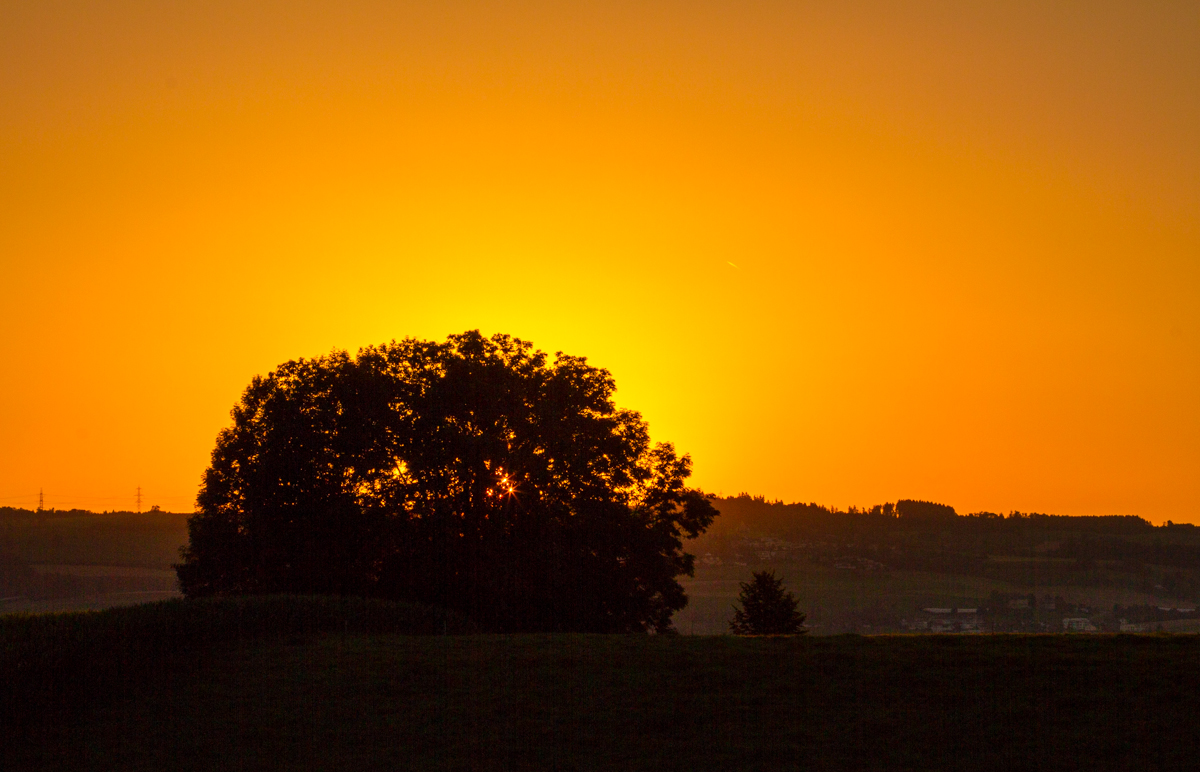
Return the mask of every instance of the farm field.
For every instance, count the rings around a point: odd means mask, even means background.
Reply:
[[[186,541],[186,514],[158,512],[138,513],[34,512],[8,509],[0,512],[0,614],[95,610],[180,596],[172,563],[178,560],[180,546]]]
[[[924,607],[984,607],[993,592],[1059,596],[1075,602],[1085,601],[1099,608],[1110,608],[1114,605],[1155,605],[1163,601],[1150,595],[1118,587],[1086,587],[1046,584],[1040,585],[1003,582],[983,577],[912,571],[848,571],[804,561],[746,565],[697,566],[694,578],[680,577],[690,603],[672,618],[681,634],[725,635],[742,582],[748,581],[754,571],[774,570],[799,601],[799,608],[806,613],[812,635],[851,633],[896,632],[896,622]]]
[[[186,526],[187,514],[160,512],[135,513],[129,512],[100,513],[78,512],[38,514],[27,510],[10,510],[0,520],[0,551],[26,564],[119,566],[168,570],[179,558],[179,549],[187,540]]]
[[[429,769],[652,769],[656,770],[1184,768],[1191,763],[1200,715],[1200,637],[1168,635],[1075,636],[837,636],[791,639],[710,637],[549,635],[402,635],[324,630],[254,638],[244,618],[242,636],[186,649],[147,649],[106,682],[111,686],[66,710],[18,717],[18,742],[5,744],[5,769]],[[171,614],[127,612],[115,619],[126,632],[148,624],[179,626]],[[209,604],[198,617],[186,603],[195,625],[214,612],[220,629],[230,617],[221,604]]]
[[[678,631],[686,635],[725,635],[742,582],[748,580],[754,570],[776,570],[797,597],[813,635],[896,631],[894,624],[886,624],[928,606],[968,607],[985,606],[991,592],[1031,592],[1091,603],[1100,608],[1122,605],[1155,604],[1163,601],[1149,595],[1120,588],[1014,584],[977,577],[912,571],[851,572],[805,562],[757,566],[697,566],[695,577],[680,577],[690,604],[672,618]],[[50,598],[0,597],[0,613],[33,613],[96,610],[181,596],[173,570],[124,566],[37,564],[29,567],[41,575],[74,577],[84,581],[77,595]]]

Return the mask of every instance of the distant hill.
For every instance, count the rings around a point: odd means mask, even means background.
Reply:
[[[156,510],[140,513],[121,511],[97,513],[84,510],[47,510],[37,511],[4,507],[0,511],[0,556],[28,564],[102,565],[168,569],[179,559],[178,550],[187,540],[186,522],[190,514]]]
[[[925,501],[903,500],[862,509],[854,507],[844,511],[812,503],[785,503],[743,493],[738,496],[716,499],[721,516],[708,533],[721,534],[742,529],[766,535],[823,536],[847,536],[907,532],[1027,534],[1074,534],[1096,536],[1170,534],[1169,540],[1200,543],[1200,530],[1191,525],[1172,524],[1156,527],[1141,517],[1123,515],[1103,516],[1065,516],[1037,513],[1012,512],[1007,515],[985,512],[958,515],[952,506]]]
[[[996,609],[1036,594],[1040,608],[1011,623],[1021,630],[1051,629],[1062,620],[1044,619],[1046,608],[1054,608],[1056,619],[1068,607],[1087,607],[1096,620],[1097,608],[1110,616],[1112,626],[1145,614],[1116,610],[1116,604],[1176,608],[1200,606],[1200,527],[1168,523],[1159,527],[1133,516],[1077,517],[1015,512],[1005,515],[984,512],[961,515],[948,505],[910,500],[842,511],[813,503],[784,503],[744,494],[714,501],[721,514],[705,534],[687,543],[686,550],[697,556],[695,579],[686,583],[692,603],[681,618],[682,628],[718,632],[739,586],[755,570],[778,569],[800,594],[813,621],[824,625],[823,630],[898,630],[901,621],[925,606],[974,606]]]

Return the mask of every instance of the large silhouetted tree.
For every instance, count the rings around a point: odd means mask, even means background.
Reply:
[[[702,533],[716,513],[705,494],[686,486],[691,461],[667,444],[652,445],[640,414],[613,405],[614,382],[607,371],[589,366],[584,358],[558,354],[552,359],[519,339],[468,332],[439,343],[411,339],[361,350],[356,358],[340,352],[319,359],[291,361],[252,382],[233,411],[233,425],[221,432],[204,478],[177,575],[187,596],[276,592],[324,592],[372,595],[423,602],[464,611],[486,630],[668,631],[672,614],[687,602],[676,576],[693,574],[693,556],[683,553],[682,540]]]

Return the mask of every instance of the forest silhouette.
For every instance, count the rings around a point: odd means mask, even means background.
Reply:
[[[517,338],[471,331],[439,343],[410,339],[358,351],[290,361],[251,383],[232,412],[233,425],[220,433],[188,528],[189,540],[177,569],[181,590],[190,597],[274,593],[350,594],[424,603],[464,613],[485,631],[670,631],[671,616],[688,602],[676,577],[693,572],[693,557],[682,550],[683,539],[697,537],[717,515],[707,495],[686,485],[692,462],[667,443],[652,444],[640,414],[614,406],[612,375],[578,357],[558,353],[552,358]]]

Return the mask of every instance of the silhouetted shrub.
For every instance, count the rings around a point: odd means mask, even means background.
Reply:
[[[730,624],[730,630],[736,635],[793,635],[805,633],[802,626],[807,615],[797,610],[798,602],[793,594],[784,590],[781,578],[776,578],[773,572],[754,572],[751,583],[741,583],[740,608],[734,607],[734,617]]]

